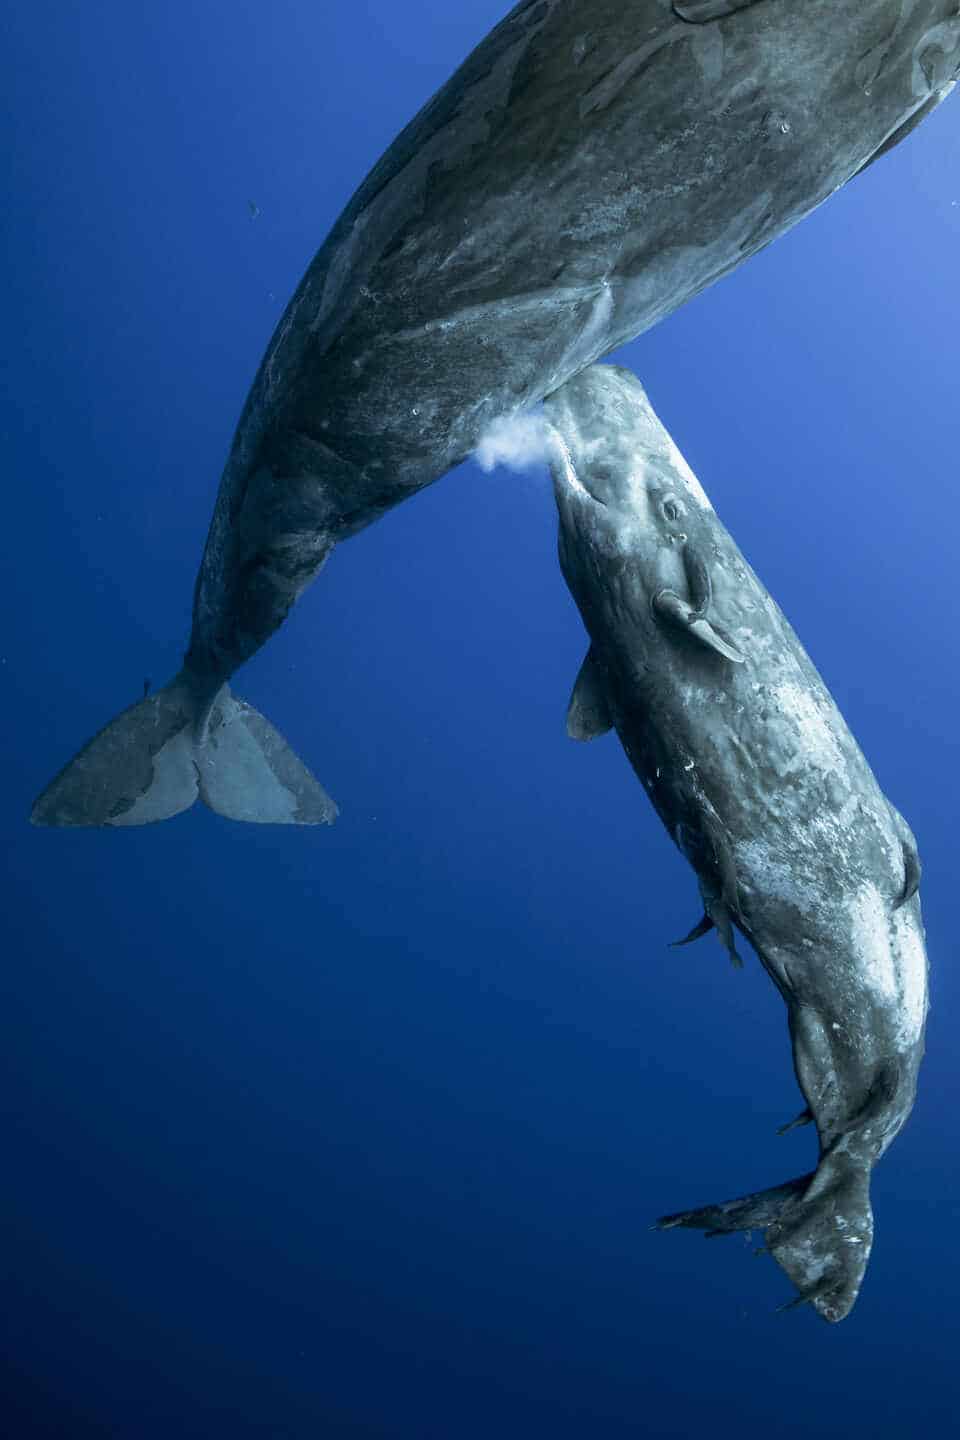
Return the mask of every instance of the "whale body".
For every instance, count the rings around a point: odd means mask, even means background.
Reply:
[[[545,402],[557,439],[552,469],[559,516],[561,568],[592,641],[567,713],[571,736],[586,740],[613,728],[664,825],[697,874],[704,914],[683,944],[715,928],[736,964],[735,931],[747,937],[786,1003],[796,1075],[807,1105],[796,1123],[815,1122],[821,1144],[817,1170],[771,1190],[667,1217],[659,1225],[699,1227],[711,1234],[763,1228],[769,1251],[825,1320],[842,1320],[856,1299],[872,1245],[869,1173],[909,1116],[914,1099],[927,1007],[927,963],[918,892],[920,867],[912,831],[886,797],[796,635],[731,538],[632,373],[609,365],[581,372]]]
[[[275,331],[249,394],[227,460],[196,585],[192,630],[183,668],[174,681],[107,725],[45,790],[33,808],[35,822],[58,825],[136,824],[166,818],[201,798],[224,815],[250,820],[311,824],[332,820],[337,808],[265,718],[231,694],[227,681],[274,632],[336,545],[465,459],[493,420],[535,403],[578,371],[645,330],[780,235],[900,138],[948,93],[960,68],[960,14],[949,0],[523,0],[487,37],[394,142],[355,194],[310,266]]]

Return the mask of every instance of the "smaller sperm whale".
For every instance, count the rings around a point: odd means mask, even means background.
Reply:
[[[796,1076],[807,1106],[794,1124],[815,1123],[820,1147],[816,1170],[770,1190],[664,1217],[659,1227],[697,1227],[710,1235],[764,1228],[767,1248],[814,1309],[828,1322],[845,1318],[856,1300],[872,1248],[873,1224],[869,1190],[871,1169],[903,1126],[913,1105],[927,1009],[927,962],[919,900],[920,863],[911,829],[884,795],[821,679],[783,615],[739,551],[631,372],[613,366],[594,366],[566,383],[544,404],[555,438],[551,467],[559,516],[559,562],[591,640],[568,710],[568,733],[584,741],[613,728],[666,829],[697,874],[704,915],[682,944],[715,929],[736,964],[735,932],[747,937],[786,1003]]]

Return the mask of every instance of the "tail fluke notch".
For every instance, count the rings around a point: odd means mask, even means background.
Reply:
[[[31,816],[33,824],[56,827],[145,825],[169,818],[189,808],[199,796],[210,809],[229,818],[260,823],[309,824],[332,823],[338,812],[334,803],[266,718],[222,687],[212,701],[181,673],[168,685],[124,711],[94,737],[55,778],[35,802]]]

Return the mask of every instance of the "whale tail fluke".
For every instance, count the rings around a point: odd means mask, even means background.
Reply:
[[[335,803],[296,755],[281,734],[253,707],[233,696],[226,686],[218,695],[206,724],[203,741],[197,746],[197,766],[200,797],[209,808],[228,818],[250,822],[312,825],[333,823],[339,811]]]
[[[306,824],[332,823],[338,808],[278,733],[263,716],[222,686],[213,697],[205,696],[182,672],[171,683],[127,709],[90,740],[39,796],[30,815],[33,824],[65,827],[143,825],[167,819],[189,808],[198,797],[212,810],[229,818],[261,823]]]
[[[654,1228],[688,1227],[705,1230],[707,1238],[754,1229],[765,1230],[766,1248],[798,1289],[797,1297],[783,1309],[809,1302],[821,1317],[832,1323],[844,1319],[856,1302],[872,1246],[873,1225],[869,1194],[869,1172],[865,1166],[846,1165],[836,1169],[827,1158],[817,1171],[768,1190],[706,1207],[660,1218]]]

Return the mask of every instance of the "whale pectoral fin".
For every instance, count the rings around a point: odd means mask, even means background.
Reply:
[[[916,840],[911,829],[903,817],[892,804],[890,808],[900,841],[904,868],[904,884],[903,889],[894,904],[894,910],[901,908],[918,892],[922,876],[922,868]]]
[[[733,663],[739,664],[744,663],[745,657],[738,649],[720,635],[709,621],[703,618],[693,619],[689,626],[689,631],[703,644]]]
[[[613,723],[606,697],[606,685],[603,669],[592,645],[580,667],[567,710],[566,729],[569,737],[579,741],[589,741],[608,732],[612,727]]]
[[[702,24],[737,13],[761,2],[761,0],[675,0],[673,7],[674,12],[680,19],[692,24]]]
[[[722,636],[700,611],[674,592],[669,590],[662,590],[654,598],[653,605],[655,614],[661,619],[683,629],[700,643],[733,663],[744,663],[745,657],[740,651]]]
[[[671,943],[670,948],[679,948],[694,942],[708,933],[714,928],[715,923],[711,916],[705,912],[701,919],[690,931],[686,936],[681,939]]]

